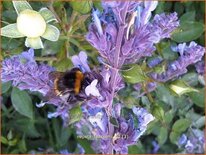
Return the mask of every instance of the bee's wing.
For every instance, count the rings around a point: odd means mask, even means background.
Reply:
[[[62,77],[64,73],[63,72],[53,71],[54,72],[50,72],[49,75],[49,79],[53,81],[57,78],[58,78]]]

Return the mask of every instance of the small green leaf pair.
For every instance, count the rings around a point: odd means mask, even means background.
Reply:
[[[57,41],[59,37],[60,33],[58,29],[54,26],[49,24],[48,23],[52,21],[57,21],[55,17],[51,11],[46,8],[42,8],[39,12],[33,10],[29,3],[26,1],[13,1],[13,5],[18,15],[17,20],[17,22],[13,24],[10,24],[2,28],[1,29],[1,36],[3,36],[13,38],[17,38],[26,37],[25,44],[26,47],[31,47],[35,49],[45,48],[44,47],[40,37],[42,37],[45,39],[52,41]]]

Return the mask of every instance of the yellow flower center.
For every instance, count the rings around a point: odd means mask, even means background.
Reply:
[[[21,12],[20,13],[17,19],[17,28],[19,32],[28,37],[31,38],[39,37],[39,36],[43,35],[46,29],[46,23],[43,17],[37,12],[33,10],[28,10],[28,9]]]

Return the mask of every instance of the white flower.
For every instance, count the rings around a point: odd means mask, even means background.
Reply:
[[[88,96],[92,95],[93,96],[100,97],[101,96],[98,89],[97,90],[96,86],[98,82],[98,80],[96,79],[92,81],[90,85],[88,85],[85,89],[85,94]]]
[[[33,10],[29,10],[27,9],[23,11],[18,15],[17,22],[17,28],[19,32],[28,37],[34,38],[43,35],[46,29],[46,22],[42,16],[37,12]]]
[[[52,12],[46,8],[42,8],[39,12],[33,10],[29,3],[26,1],[13,1],[13,5],[18,15],[17,20],[17,22],[13,24],[10,24],[2,28],[1,29],[1,36],[3,36],[13,38],[17,38],[26,37],[25,44],[25,46],[30,47],[37,49],[44,48],[43,44],[40,37],[42,37],[45,39],[52,41],[57,41],[59,37],[60,33],[58,29],[54,26],[49,24],[48,23],[52,21],[57,21]]]

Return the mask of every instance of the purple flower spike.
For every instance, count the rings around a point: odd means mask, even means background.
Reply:
[[[44,95],[48,93],[51,88],[51,83],[49,79],[49,73],[55,70],[51,67],[43,64],[38,65],[35,61],[34,58],[34,53],[33,49],[31,49],[27,51],[29,52],[24,52],[20,55],[5,59],[2,64],[2,82],[13,81],[13,86],[17,86],[19,89],[23,90],[27,89],[31,91],[37,91]]]
[[[205,48],[201,46],[196,44],[195,42],[191,42],[189,45],[190,46],[182,46],[178,45],[179,49],[178,47],[177,50],[180,50],[182,54],[179,58],[171,63],[167,66],[167,70],[164,72],[160,74],[156,73],[152,73],[151,76],[153,78],[158,81],[163,82],[165,82],[169,80],[179,76],[187,72],[187,67],[192,64],[194,64],[202,59],[203,56],[205,52]]]

